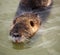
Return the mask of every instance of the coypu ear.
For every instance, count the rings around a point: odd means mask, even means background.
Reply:
[[[42,22],[40,15],[37,15],[38,19],[38,20],[40,23],[41,26]]]
[[[37,16],[39,21],[40,21],[40,26],[42,22],[41,23],[41,18],[38,14]]]

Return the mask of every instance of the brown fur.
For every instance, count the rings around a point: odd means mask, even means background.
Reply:
[[[17,15],[16,16],[18,17],[14,19],[13,24],[11,30],[10,30],[10,34],[12,36],[12,38],[14,38],[14,40],[13,40],[14,42],[18,42],[19,44],[20,42],[24,42],[25,40],[31,37],[36,33],[40,26],[41,26],[41,19],[40,19],[40,14],[39,15],[38,14],[37,15],[32,12],[31,14],[30,11],[27,14],[28,8],[31,8],[33,12],[33,10],[38,8],[39,10],[46,7],[48,7],[51,4],[51,0],[21,0],[20,3],[17,13],[16,13]],[[21,13],[22,11],[25,11],[25,13],[23,12],[24,14]],[[27,8],[27,11],[25,11],[26,9],[25,8]],[[22,6],[20,6],[22,4]],[[29,7],[27,8],[27,7]],[[21,8],[21,9],[20,8]],[[21,15],[20,15],[21,14]]]
[[[18,34],[20,38],[24,36],[24,37],[29,38],[33,36],[39,28],[40,26],[41,21],[40,21],[39,17],[35,14],[31,13],[27,13],[23,15],[22,15],[14,20],[13,22],[13,26],[10,31],[10,34],[13,35],[14,33],[18,33]]]

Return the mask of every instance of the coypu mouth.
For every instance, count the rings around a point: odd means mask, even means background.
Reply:
[[[25,41],[29,41],[28,40],[26,37],[17,35],[12,36],[13,35],[12,33],[11,37],[12,42],[15,43],[20,43]],[[16,33],[15,32],[15,34],[16,34]]]
[[[10,36],[12,36],[11,40],[15,43],[19,43],[24,42],[30,38],[36,33],[40,26],[41,20],[40,22],[40,18],[35,14],[31,13],[24,13],[24,14],[20,16],[13,21],[13,25],[10,31]]]

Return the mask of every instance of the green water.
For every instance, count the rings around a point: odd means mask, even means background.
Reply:
[[[60,55],[60,0],[54,0],[54,2],[53,6],[51,10],[51,12],[46,22],[47,23],[42,24],[41,28],[40,29],[36,34],[34,38],[31,39],[31,43],[27,44],[29,43],[25,44],[23,44],[23,43],[19,45],[17,44],[12,44],[12,43],[9,39],[9,34],[10,24],[11,24],[16,10],[18,6],[19,0],[0,0],[0,55]]]

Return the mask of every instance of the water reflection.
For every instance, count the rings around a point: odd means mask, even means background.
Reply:
[[[18,44],[16,43],[12,43],[13,47],[13,49],[20,50],[26,49],[31,47],[29,47],[29,45],[28,47],[26,43],[22,43]]]

